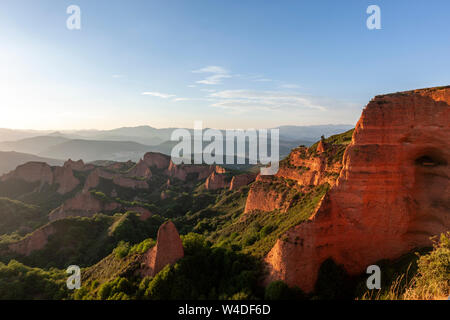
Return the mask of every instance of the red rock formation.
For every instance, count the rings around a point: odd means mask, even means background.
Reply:
[[[255,181],[257,174],[251,173],[247,173],[249,174],[241,174],[233,177],[230,184],[230,190],[236,190]]]
[[[293,150],[287,159],[281,162],[278,172],[274,177],[266,176],[258,176],[256,180],[258,183],[253,184],[250,189],[246,204],[245,213],[255,210],[270,211],[277,209],[284,211],[288,210],[291,204],[289,201],[285,202],[285,194],[293,187],[286,182],[292,179],[296,183],[295,187],[299,190],[307,191],[310,187],[318,186],[327,183],[332,187],[336,182],[336,180],[342,167],[342,163],[339,158],[336,162],[333,157],[340,149],[346,146],[339,145],[327,146],[328,153],[324,152],[325,148],[323,142],[321,148],[322,152],[318,152],[321,142],[319,143],[316,151],[305,147],[300,147]],[[285,191],[280,193],[275,189],[280,189]]]
[[[92,170],[95,167],[91,164],[87,165],[84,164],[83,160],[73,161],[70,159],[64,163],[64,167],[70,168],[75,171],[82,171],[80,172]]]
[[[124,177],[120,176],[116,176],[113,180],[113,183],[120,186],[127,188],[138,189],[148,189],[149,187],[146,181],[138,180]]]
[[[317,153],[321,153],[325,152],[325,145],[323,141],[324,140],[321,140],[318,145],[316,151],[317,149]]]
[[[55,167],[53,170],[54,179],[54,183],[58,184],[59,186],[57,192],[61,194],[65,194],[74,190],[80,183],[80,182],[74,175],[71,167],[69,166],[65,166],[61,167]]]
[[[144,157],[143,161],[150,167],[156,167],[159,169],[167,169],[169,166],[170,161],[170,157],[161,153],[149,152],[144,155]]]
[[[13,171],[1,177],[1,181],[7,181],[12,179],[16,179],[25,181],[31,183],[39,182],[42,184],[48,183],[50,186],[53,182],[53,173],[51,168],[48,164],[41,162],[29,162],[19,166]]]
[[[168,197],[167,192],[166,191],[162,191],[160,195],[160,199],[163,200],[167,199]]]
[[[146,166],[143,162],[141,165],[134,167],[128,174],[115,173],[98,168],[92,171],[88,176],[86,180],[83,188],[83,192],[86,192],[98,186],[100,182],[100,178],[111,180],[115,184],[123,187],[135,189],[148,189],[148,185],[146,181],[135,179],[129,177],[138,177],[141,175],[151,177],[151,172]]]
[[[129,177],[132,177],[143,178],[147,180],[151,178],[152,177],[152,173],[148,165],[144,160],[140,160],[126,175]]]
[[[180,259],[184,257],[184,251],[181,239],[175,226],[170,220],[161,225],[158,232],[156,245],[147,252],[144,257],[145,269],[141,272],[147,276],[154,276],[168,264],[173,264]]]
[[[352,141],[344,155],[343,167],[336,185],[325,197],[317,211],[310,220],[291,229],[279,240],[265,258],[269,272],[266,283],[276,279],[283,280],[292,286],[296,285],[306,291],[313,290],[319,267],[325,259],[330,258],[344,267],[349,274],[363,273],[368,266],[382,259],[394,259],[416,248],[431,245],[429,237],[450,230],[450,172],[448,165],[450,158],[450,87],[445,88],[425,89],[375,97],[365,108],[354,133]]]
[[[140,214],[139,217],[139,218],[141,221],[145,221],[146,220],[152,216],[152,213],[148,210],[144,208],[140,207],[126,207],[128,208],[124,208],[128,211],[136,212]]]
[[[29,162],[20,166],[19,166],[13,171],[5,175],[1,179],[1,181],[7,181],[13,179],[22,180],[29,183],[34,183],[39,182],[41,186],[45,184],[51,185],[55,184],[59,185],[57,192],[61,194],[65,194],[75,189],[79,183],[80,180],[76,179],[70,166],[58,167],[50,167],[48,164],[39,162]]]
[[[100,182],[100,179],[99,170],[97,169],[91,172],[86,179],[83,189],[83,193],[84,192],[90,191],[89,190],[97,187]]]
[[[258,175],[255,182],[252,186],[247,197],[244,213],[248,213],[254,211],[263,211],[267,212],[275,210],[279,210],[283,212],[286,212],[290,205],[290,203],[285,201],[285,196],[284,192],[280,192],[271,186],[279,183],[280,184],[284,183],[280,179],[274,176],[264,176]]]
[[[205,188],[208,190],[214,190],[228,188],[230,184],[227,182],[226,177],[224,174],[220,174],[215,171],[211,173],[211,175],[206,179],[205,184]]]
[[[42,227],[18,242],[10,244],[8,247],[12,252],[23,255],[28,256],[34,251],[40,250],[44,248],[48,242],[48,237],[56,232],[55,231],[52,225],[47,225]]]
[[[113,202],[104,202],[98,199],[93,196],[88,192],[84,193],[78,193],[75,197],[70,199],[66,201],[59,207],[52,211],[49,215],[49,220],[52,221],[65,218],[72,216],[73,217],[78,216],[85,217],[83,216],[89,217],[97,213],[106,212],[110,212],[120,208],[120,204]]]
[[[185,165],[187,164],[176,165],[171,161],[166,173],[171,177],[174,177],[180,179],[178,180],[186,181],[188,174],[197,174],[197,180],[202,180],[207,178],[210,174],[216,170],[216,166],[198,165]]]

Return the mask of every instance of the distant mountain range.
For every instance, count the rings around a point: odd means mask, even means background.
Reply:
[[[95,130],[63,131],[59,132],[43,131],[0,129],[0,151],[12,151],[25,154],[29,157],[57,159],[62,160],[71,159],[75,160],[82,159],[86,162],[99,160],[122,161],[132,160],[137,161],[147,152],[151,151],[169,154],[176,142],[170,140],[170,135],[176,128],[155,129],[149,126],[140,126],[138,127],[127,127],[110,130]],[[307,146],[319,140],[322,135],[328,136],[346,131],[354,126],[348,125],[322,125],[318,126],[280,126],[280,156],[285,157],[291,149],[303,144]]]

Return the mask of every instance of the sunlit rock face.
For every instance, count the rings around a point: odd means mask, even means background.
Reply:
[[[350,275],[364,272],[367,266],[383,259],[393,259],[418,247],[429,246],[431,236],[450,230],[450,171],[448,165],[450,158],[450,87],[417,90],[375,97],[365,108],[354,132],[352,142],[345,151],[342,170],[336,184],[324,198],[320,206],[310,220],[291,229],[276,243],[265,259],[269,273],[265,282],[280,279],[292,286],[296,285],[306,291],[312,291],[317,278],[317,272],[322,262],[328,258],[343,266]]]
[[[175,225],[170,220],[160,226],[158,232],[156,245],[147,252],[144,257],[144,265],[141,271],[142,275],[147,276],[154,276],[166,266],[166,265],[173,264],[184,257],[184,251],[181,239]]]

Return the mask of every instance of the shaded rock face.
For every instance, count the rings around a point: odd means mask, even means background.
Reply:
[[[220,189],[229,188],[230,183],[227,179],[226,174],[225,176],[226,170],[226,169],[222,167],[218,166],[215,166],[214,170],[207,178],[205,182],[205,188],[208,190],[216,190]]]
[[[64,166],[65,167],[56,167],[53,169],[54,179],[54,183],[58,184],[59,186],[57,192],[61,194],[65,194],[70,192],[76,188],[80,183],[80,181],[74,176],[72,168]]]
[[[184,257],[184,251],[181,239],[175,226],[170,220],[161,225],[158,232],[156,245],[147,252],[144,257],[144,262],[145,266],[141,273],[146,276],[154,276],[168,264],[173,264]]]
[[[251,183],[255,181],[257,174],[250,173],[248,174],[244,174],[238,175],[233,177],[230,183],[230,190],[236,190]]]
[[[149,179],[152,177],[152,173],[148,165],[144,160],[140,160],[127,174],[128,177],[135,177],[145,179]]]
[[[215,172],[216,168],[215,166],[201,165],[184,165],[186,164],[177,165],[170,161],[170,164],[167,170],[167,174],[171,177],[177,178],[182,181],[186,181],[188,175],[196,175],[196,180],[202,180],[207,178],[211,173]]]
[[[214,190],[227,188],[229,186],[229,182],[226,181],[226,178],[224,174],[219,174],[215,172],[213,172],[206,180],[205,184],[205,188],[208,190]]]
[[[125,174],[120,173],[116,173],[108,171],[98,168],[90,172],[87,178],[83,187],[83,192],[86,192],[98,186],[100,182],[100,178],[111,180],[115,184],[124,187],[134,189],[148,189],[148,183],[141,179],[145,179],[145,175],[149,180],[151,177],[151,172],[145,164],[143,165],[137,165],[131,169],[129,173]],[[134,178],[142,178],[138,180]],[[144,175],[140,177],[141,174]]]
[[[169,167],[170,161],[170,157],[166,155],[158,153],[151,152],[144,154],[144,158],[143,160],[147,165],[149,167],[155,167],[159,169],[166,169]]]
[[[90,217],[96,213],[105,212],[109,212],[117,209],[121,207],[121,205],[115,202],[103,202],[93,196],[88,192],[84,193],[78,193],[75,197],[65,201],[61,206],[50,212],[49,216],[49,220],[52,221],[69,217],[73,217],[77,216],[84,217]]]
[[[265,259],[269,272],[266,283],[279,278],[291,286],[296,285],[308,292],[313,290],[319,268],[322,262],[328,258],[343,266],[349,274],[361,274],[370,265],[382,259],[394,259],[418,247],[429,246],[431,236],[450,230],[450,172],[448,165],[450,158],[450,87],[445,88],[425,89],[376,97],[366,106],[354,132],[352,142],[345,151],[342,170],[336,185],[323,199],[318,209],[309,221],[290,229],[275,245]]]
[[[34,251],[40,250],[44,248],[48,242],[48,237],[56,232],[52,225],[47,225],[37,230],[30,235],[23,239],[17,242],[13,243],[8,246],[9,250],[18,254],[28,256]]]
[[[53,173],[51,168],[48,164],[40,162],[29,162],[19,166],[13,171],[5,175],[0,179],[3,181],[7,181],[12,179],[16,179],[21,180],[32,183],[36,182],[40,182],[42,184],[46,183],[51,185],[53,182]]]
[[[70,166],[56,167],[50,167],[48,164],[39,162],[30,162],[17,167],[14,171],[13,171],[5,175],[1,178],[1,181],[5,181],[17,179],[30,183],[34,183],[39,182],[41,186],[46,184],[51,185],[58,185],[57,193],[65,194],[70,192],[76,188],[80,183],[78,179],[76,179]]]
[[[118,176],[114,178],[113,179],[113,183],[120,186],[128,188],[137,189],[148,189],[149,187],[146,181],[137,180],[125,177]]]
[[[71,169],[75,171],[82,171],[80,172],[92,170],[95,167],[91,164],[87,165],[84,164],[83,160],[74,161],[70,159],[64,163],[64,167],[70,168]]]

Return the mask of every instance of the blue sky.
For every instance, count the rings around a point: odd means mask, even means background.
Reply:
[[[46,129],[105,129],[123,126],[150,125],[156,127],[192,127],[195,120],[203,120],[204,126],[220,128],[257,128],[291,125],[356,123],[363,107],[376,94],[450,84],[450,2],[446,0],[338,1],[163,0],[159,1],[53,0],[2,0],[0,6],[0,127]],[[370,30],[366,28],[367,8],[371,3],[381,7],[381,30]],[[73,3],[81,8],[81,30],[66,29],[67,7]]]

